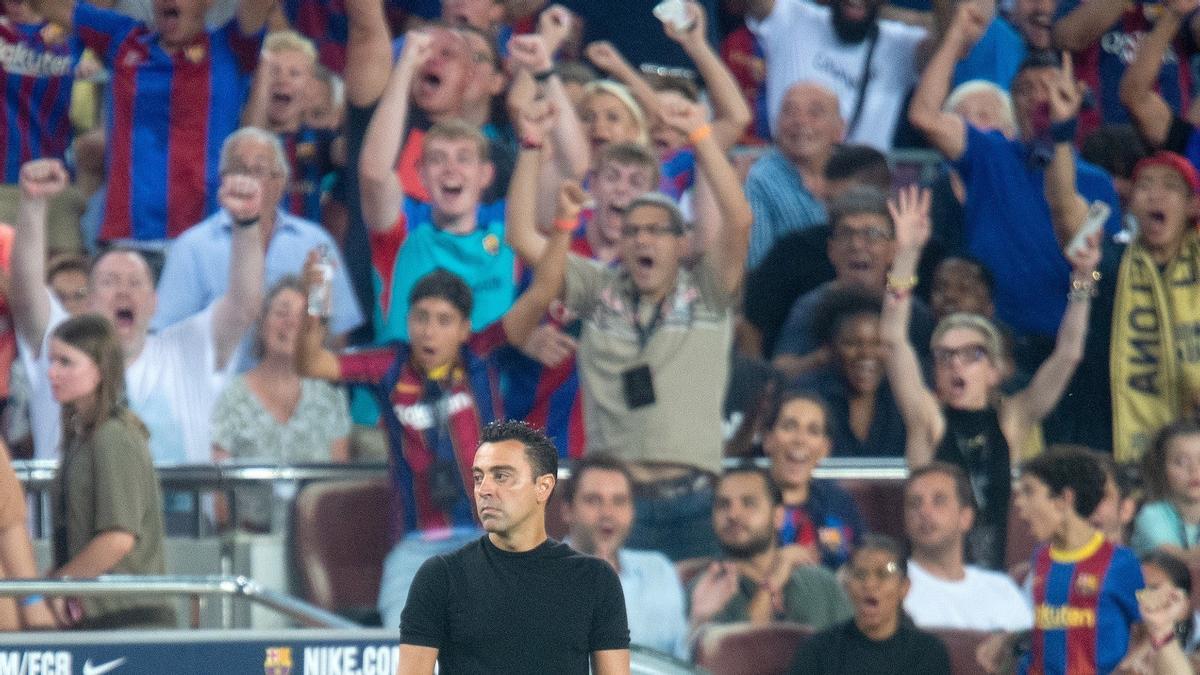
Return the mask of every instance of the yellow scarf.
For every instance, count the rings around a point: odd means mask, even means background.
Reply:
[[[1147,250],[1136,242],[1128,248],[1120,264],[1114,306],[1110,355],[1115,457],[1120,462],[1136,462],[1149,446],[1155,433],[1164,425],[1175,420],[1192,405],[1194,396],[1200,392],[1200,239],[1193,230],[1184,236],[1179,254],[1161,274]]]

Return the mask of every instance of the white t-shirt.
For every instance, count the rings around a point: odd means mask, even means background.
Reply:
[[[212,461],[211,444],[209,433],[211,413],[218,394],[229,376],[230,368],[217,372],[212,326],[213,305],[157,334],[148,335],[142,351],[134,361],[126,364],[126,393],[132,411],[140,417],[149,430],[151,455],[156,463],[208,463]],[[19,342],[20,356],[30,376],[32,390],[30,412],[36,458],[58,458],[61,433],[61,411],[52,394],[48,378],[50,337],[55,328],[68,318],[68,314],[51,294],[49,319],[38,358],[34,359],[27,345]]]
[[[902,606],[919,628],[946,628],[984,631],[999,630],[1014,632],[1032,628],[1033,611],[1027,600],[1010,577],[1004,574],[969,565],[965,566],[964,580],[954,582],[934,577],[913,560],[908,561],[908,570],[911,586]]]
[[[771,131],[775,132],[780,105],[787,90],[796,83],[812,81],[824,84],[837,94],[842,116],[848,127],[853,116],[869,40],[856,44],[841,43],[833,27],[830,9],[804,0],[776,0],[771,14],[761,21],[747,16],[747,24],[762,44],[766,63],[766,102]],[[859,122],[846,141],[870,145],[885,152],[891,149],[892,140],[907,92],[915,84],[918,74],[915,61],[916,48],[927,35],[926,29],[888,20],[878,20],[879,34],[872,60],[866,94]]]

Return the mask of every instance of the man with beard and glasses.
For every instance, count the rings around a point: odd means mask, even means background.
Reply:
[[[925,29],[878,18],[881,0],[836,0],[827,7],[800,0],[752,0],[747,11],[747,24],[762,45],[767,67],[766,89],[772,134],[777,132],[778,113],[785,92],[797,81],[811,81],[827,85],[837,96],[846,125],[846,140],[870,145],[882,150],[890,149],[905,95],[916,80],[918,73],[916,54],[919,46],[928,36]]]
[[[785,620],[811,626],[818,630],[848,619],[852,612],[849,602],[832,573],[819,565],[804,564],[793,552],[794,547],[782,548],[777,545],[776,531],[782,526],[785,514],[780,491],[766,471],[750,464],[744,464],[725,472],[717,486],[713,509],[713,526],[725,557],[712,563],[689,587],[690,625],[694,631],[708,623],[728,623],[749,621],[756,624]]]

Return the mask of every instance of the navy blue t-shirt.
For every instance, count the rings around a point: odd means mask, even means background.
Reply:
[[[1055,336],[1066,307],[1070,268],[1054,232],[1048,203],[1044,195],[1044,171],[1031,163],[1029,145],[1020,141],[1007,139],[997,131],[982,131],[967,124],[966,147],[961,158],[952,163],[963,179],[967,195],[965,204],[967,249],[990,269],[995,278],[994,303],[997,317],[1019,334]],[[1112,211],[1105,228],[1110,235],[1120,230],[1120,205],[1110,177],[1092,164],[1076,159],[1076,188],[1087,201],[1101,200],[1109,204]]]

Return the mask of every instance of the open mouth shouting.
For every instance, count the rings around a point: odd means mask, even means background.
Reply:
[[[419,99],[426,99],[435,96],[441,92],[444,84],[444,76],[428,63],[417,79],[413,89],[414,96]]]
[[[167,2],[159,5],[155,13],[155,19],[156,27],[160,33],[177,38],[177,34],[180,28],[182,13],[178,5],[172,2]]]
[[[115,327],[119,330],[129,330],[134,326],[136,318],[136,312],[131,306],[125,305],[118,305],[113,312],[113,322]]]

